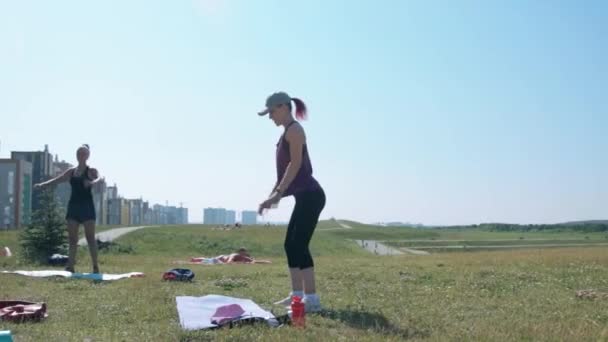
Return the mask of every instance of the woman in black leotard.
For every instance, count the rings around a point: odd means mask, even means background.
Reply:
[[[69,246],[69,258],[66,270],[73,273],[76,259],[78,236],[78,229],[80,224],[84,225],[86,239],[88,243],[92,261],[93,269],[93,273],[99,273],[97,257],[97,246],[95,236],[95,224],[96,216],[92,193],[92,187],[101,179],[97,170],[88,166],[87,161],[90,155],[90,151],[89,146],[85,144],[78,148],[77,153],[78,166],[69,169],[61,175],[44,183],[36,184],[34,188],[39,188],[64,182],[69,181],[72,189],[66,217],[68,230]]]

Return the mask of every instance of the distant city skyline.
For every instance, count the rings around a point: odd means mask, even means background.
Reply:
[[[41,191],[34,191],[33,186],[59,176],[74,166],[55,155],[49,150],[49,145],[45,144],[43,150],[24,151],[26,150],[11,151],[10,158],[0,158],[0,229],[21,228],[29,223],[32,213],[40,207],[38,196]],[[104,178],[91,189],[95,208],[97,225],[144,225],[189,224],[188,208],[155,204],[151,205],[142,198],[125,198],[120,195],[116,183],[112,186],[108,186]],[[71,188],[69,182],[63,182],[50,189],[54,194],[60,209],[66,210],[71,194]]]
[[[607,218],[608,209],[608,138],[608,102],[605,94],[608,87],[608,1],[401,1],[393,0],[344,2],[312,0],[304,2],[207,0],[153,2],[140,0],[91,2],[57,1],[0,1],[0,120],[1,158],[13,150],[37,150],[45,144],[67,161],[74,164],[76,147],[85,142],[91,146],[91,162],[110,183],[117,182],[123,194],[157,203],[185,203],[194,221],[201,221],[204,207],[217,205],[238,209],[255,209],[276,182],[275,149],[282,130],[257,114],[269,94],[280,89],[304,100],[309,108],[309,119],[303,123],[315,176],[324,187],[328,202],[320,218],[338,217],[363,222],[406,221],[434,225],[476,224],[481,222],[550,223]],[[294,201],[288,197],[263,220],[288,222]]]

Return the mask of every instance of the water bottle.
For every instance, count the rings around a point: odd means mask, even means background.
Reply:
[[[305,305],[302,301],[302,298],[298,296],[292,296],[291,308],[292,314],[291,318],[294,326],[301,328],[305,327]]]
[[[11,332],[7,330],[5,331],[0,331],[0,342],[13,342]]]

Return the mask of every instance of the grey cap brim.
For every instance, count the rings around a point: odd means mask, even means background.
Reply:
[[[265,109],[265,110],[258,112],[259,117],[260,116],[263,116],[269,113],[270,110],[269,109]]]

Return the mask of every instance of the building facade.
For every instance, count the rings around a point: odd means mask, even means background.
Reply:
[[[224,225],[226,221],[226,209],[222,208],[206,208],[205,210],[204,208],[203,218],[203,222],[204,224],[215,225]]]
[[[188,224],[189,220],[188,215],[188,208],[181,207],[179,208],[178,209],[178,224]]]
[[[53,177],[54,175],[53,162],[53,158],[48,149],[48,145],[45,145],[44,151],[15,151],[11,152],[11,159],[16,160],[22,160],[31,163],[32,173],[31,180],[32,184],[35,184],[43,182]],[[40,206],[40,200],[36,192],[32,198],[32,210],[37,210]]]
[[[96,225],[107,225],[108,213],[107,186],[104,180],[102,179],[95,184],[92,190],[93,199],[96,213]]]
[[[4,229],[13,228],[20,228],[25,225],[29,224],[32,210],[31,206],[32,202],[33,171],[31,163],[23,160],[4,159],[0,159],[0,228]]]
[[[234,225],[236,222],[236,211],[232,210],[227,210],[226,213],[225,220],[224,224],[230,225]]]
[[[120,205],[120,225],[126,226],[130,225],[130,204],[128,200],[121,198],[119,199]]]
[[[130,224],[133,225],[141,225],[143,222],[143,201],[140,199],[131,199],[133,200],[128,200],[130,208]]]
[[[107,204],[107,221],[106,221],[108,225],[120,225],[121,223],[121,199],[117,198],[112,198],[114,199],[108,199]]]
[[[66,212],[69,200],[71,194],[71,187],[69,182],[64,182],[56,186],[54,190],[56,199],[59,206]],[[64,161],[58,161],[57,155],[53,164],[53,177],[61,175],[66,171],[73,167],[73,165]]]
[[[243,211],[241,215],[242,219],[242,224],[245,225],[256,225],[257,223],[257,219],[258,215],[257,212],[253,211]]]

